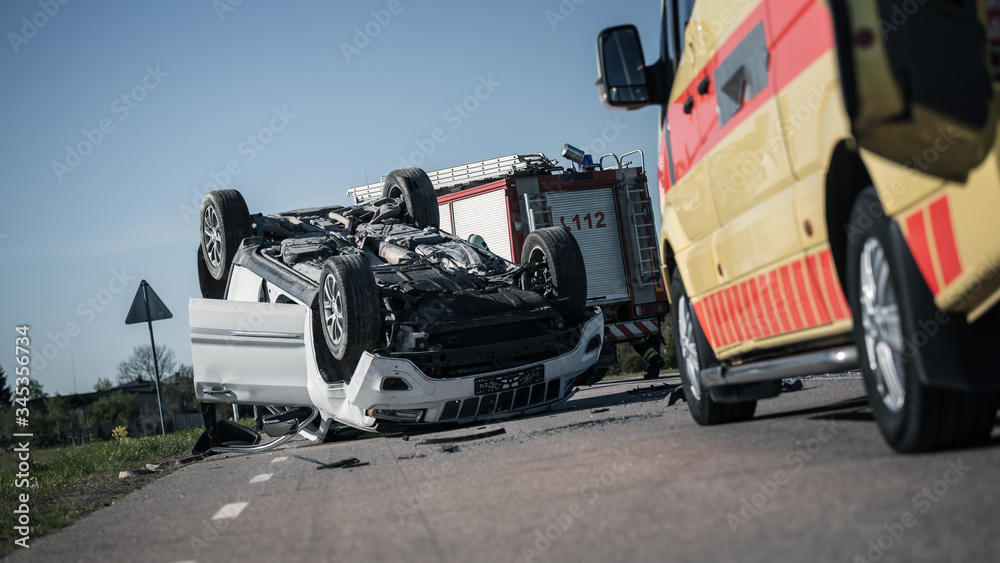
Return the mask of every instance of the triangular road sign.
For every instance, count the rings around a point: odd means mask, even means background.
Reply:
[[[133,324],[172,318],[172,314],[163,302],[145,280],[142,280],[136,294],[126,319],[125,324]]]

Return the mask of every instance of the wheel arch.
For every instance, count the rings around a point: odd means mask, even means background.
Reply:
[[[848,140],[844,139],[836,145],[831,156],[826,177],[825,192],[825,214],[828,238],[840,284],[847,291],[847,267],[846,260],[848,237],[847,227],[855,200],[861,191],[872,184],[871,178],[863,162],[857,152],[848,146]]]
[[[663,278],[665,286],[669,288],[673,273],[677,267],[675,253],[669,241],[665,237],[661,239],[660,257],[661,261],[661,274]],[[669,302],[672,306],[673,300],[671,293],[668,289],[666,292]]]

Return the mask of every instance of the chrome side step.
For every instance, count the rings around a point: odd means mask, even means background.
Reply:
[[[320,414],[318,409],[312,408],[310,416],[289,433],[262,444],[248,445],[216,446],[211,447],[210,450],[217,453],[223,452],[228,453],[256,453],[270,450],[286,442],[300,432],[304,431],[306,427]]]
[[[700,370],[701,387],[706,388],[727,385],[752,383],[782,379],[788,377],[795,377],[855,369],[859,367],[857,350],[855,346],[849,345],[813,352],[809,352],[770,360],[766,360],[733,366],[717,366]]]

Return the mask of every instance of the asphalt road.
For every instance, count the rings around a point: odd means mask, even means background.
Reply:
[[[684,403],[665,407],[666,392],[626,393],[649,382],[638,380],[603,383],[583,390],[553,413],[413,437],[377,436],[319,445],[297,440],[269,454],[214,456],[181,469],[11,556],[11,561],[311,561],[449,561],[660,561],[1000,561],[1000,422],[990,446],[914,457],[896,455],[883,443],[866,404],[861,380],[848,377],[805,380],[805,389],[762,402],[754,421],[708,429],[694,425]],[[420,445],[422,439],[464,435],[503,428],[503,435],[458,444],[458,451],[444,452],[441,445]],[[368,466],[322,469],[296,455],[327,462],[355,457]]]

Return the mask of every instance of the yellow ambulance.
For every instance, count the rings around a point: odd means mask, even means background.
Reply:
[[[693,418],[703,426],[751,419],[758,400],[778,394],[780,378],[861,369],[876,422],[888,444],[900,453],[967,446],[987,440],[995,424],[1000,386],[1000,157],[996,142],[1000,8],[991,0],[664,0],[657,62],[647,65],[635,26],[606,28],[598,37],[599,94],[605,106],[629,109],[658,105],[660,122],[658,171],[662,224],[660,244],[664,280],[669,283],[675,340],[685,396]]]

